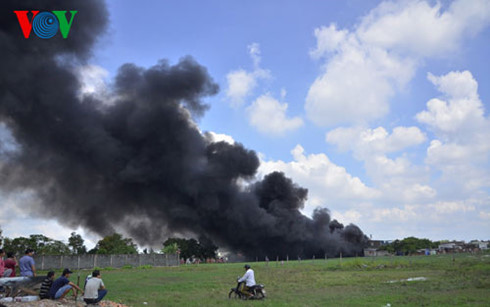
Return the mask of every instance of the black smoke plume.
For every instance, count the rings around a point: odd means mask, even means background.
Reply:
[[[317,209],[311,219],[299,213],[307,197],[307,190],[295,184],[281,173],[274,172],[258,182],[255,177],[259,163],[256,153],[239,145],[212,141],[198,130],[195,120],[209,107],[201,100],[217,93],[218,87],[205,68],[188,56],[174,66],[163,60],[148,69],[129,64],[121,65],[111,91],[110,104],[93,96],[78,97],[80,83],[73,70],[90,57],[90,52],[99,35],[107,30],[108,14],[102,2],[93,0],[67,1],[8,1],[2,1],[2,17],[0,21],[0,121],[6,125],[18,144],[18,151],[0,155],[0,188],[5,191],[34,190],[41,201],[41,207],[36,214],[57,219],[63,224],[74,227],[80,226],[103,236],[122,228],[141,245],[157,245],[170,235],[177,233],[210,237],[216,244],[252,257],[335,255],[341,252],[345,255],[361,254],[366,238],[358,227],[351,225],[346,227],[331,218],[327,209]],[[25,40],[13,10],[78,10],[68,38],[39,39],[33,34]]]

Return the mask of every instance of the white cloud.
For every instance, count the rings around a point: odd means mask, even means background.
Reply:
[[[490,3],[485,0],[459,0],[451,3],[447,10],[443,11],[441,3],[437,2],[432,6],[427,1],[405,1],[383,2],[366,16],[357,30],[357,34],[363,42],[367,44],[388,49],[396,50],[402,53],[410,53],[416,56],[426,57],[444,54],[457,50],[464,37],[476,33],[489,24],[490,10]]]
[[[260,49],[260,45],[257,43],[252,43],[247,47],[250,55],[253,61],[255,70],[260,70],[261,53]]]
[[[286,162],[280,160],[276,161],[262,161],[258,173],[263,175],[275,171],[282,171],[300,185],[308,188],[309,192],[309,200],[305,207],[305,212],[310,213],[318,206],[325,206],[330,207],[335,204],[336,208],[353,206],[361,202],[377,198],[380,195],[378,191],[367,186],[357,177],[350,175],[346,169],[333,163],[325,154],[314,154],[306,155],[304,149],[301,145],[297,145],[291,152],[294,161]]]
[[[490,153],[490,120],[484,116],[484,108],[477,91],[478,84],[469,71],[451,72],[443,76],[437,77],[429,74],[428,79],[444,94],[443,98],[432,99],[427,102],[427,110],[421,112],[416,115],[416,119],[434,131],[436,139],[432,140],[427,150],[426,164],[442,171],[441,181],[451,184],[451,188],[470,194],[476,192],[479,188],[490,186],[490,177],[488,173]]]
[[[357,210],[351,209],[344,212],[334,211],[332,213],[332,219],[336,219],[340,222],[343,223],[353,223],[355,224],[361,221],[361,218],[364,216]]]
[[[394,85],[404,86],[414,73],[414,63],[409,60],[400,59],[379,48],[364,48],[352,34],[350,39],[346,40],[341,48],[327,64],[325,72],[315,80],[308,92],[305,107],[308,117],[316,124],[322,126],[329,126],[344,123],[365,123],[383,116],[388,113],[389,107],[388,100],[394,95]]]
[[[212,142],[218,142],[223,141],[230,144],[234,144],[235,142],[235,141],[232,136],[225,134],[216,133],[211,131],[204,133],[204,136],[209,140]]]
[[[342,151],[353,151],[355,157],[361,160],[371,155],[388,153],[400,151],[409,147],[418,145],[426,141],[426,135],[417,127],[404,127],[400,126],[394,128],[390,135],[382,126],[374,129],[367,129],[362,127],[338,128],[332,130],[326,134],[326,142],[337,145]]]
[[[391,223],[404,222],[417,218],[417,214],[415,211],[416,207],[412,206],[407,206],[407,205],[402,208],[395,207],[389,208],[382,208],[374,209],[371,218],[371,222],[385,222],[390,221]]]
[[[450,54],[459,48],[465,36],[469,34],[476,34],[489,24],[490,9],[488,1],[453,1],[447,10],[443,12],[441,5],[436,3],[432,6],[424,1],[410,1],[384,2],[370,12],[353,31],[339,30],[333,25],[316,29],[317,47],[311,53],[313,58],[326,58],[325,70],[312,84],[307,95],[305,107],[308,117],[316,124],[322,126],[330,126],[341,123],[366,123],[383,117],[389,110],[389,101],[398,88],[403,88],[413,77],[418,66],[424,58]]]
[[[239,70],[231,72],[227,75],[228,88],[226,94],[230,99],[232,106],[238,107],[244,103],[244,98],[251,94],[257,83],[255,77],[253,73],[249,73],[244,70]]]
[[[270,79],[270,72],[260,67],[261,56],[260,55],[260,46],[256,43],[252,43],[248,48],[249,54],[252,59],[254,66],[253,71],[249,72],[243,69],[238,69],[227,74],[227,85],[226,94],[230,101],[230,105],[233,107],[240,107],[245,103],[245,99],[252,94],[258,83],[258,80],[263,79]]]
[[[4,237],[14,238],[22,236],[27,237],[31,234],[42,234],[50,238],[67,243],[70,234],[74,231],[82,235],[85,240],[84,244],[90,249],[95,246],[100,237],[82,229],[79,227],[75,229],[66,225],[62,225],[57,221],[53,219],[48,219],[36,213],[42,210],[41,201],[34,190],[28,189],[23,190],[5,192],[0,190],[0,208],[1,212],[8,212],[8,214],[0,214],[0,228]]]
[[[408,148],[422,144],[426,141],[426,136],[418,127],[395,127],[391,134],[382,127],[371,129],[359,127],[353,127],[351,128],[337,128],[327,133],[326,140],[328,143],[336,145],[341,151],[352,151],[355,158],[364,162],[364,166],[367,174],[373,182],[375,187],[384,193],[381,198],[386,201],[397,203],[411,201],[429,199],[435,197],[437,193],[433,188],[428,185],[428,170],[423,167],[413,165],[408,157],[403,154],[397,157],[389,158],[386,154],[400,152]]]
[[[314,30],[314,34],[317,40],[317,48],[309,53],[314,58],[319,58],[323,56],[328,53],[336,51],[341,45],[348,37],[349,31],[345,30],[338,31],[336,24],[332,24],[328,27],[321,27]]]
[[[484,220],[489,220],[490,222],[490,212],[482,211],[479,212],[479,217]]]
[[[446,101],[436,98],[427,101],[427,111],[420,112],[416,115],[416,119],[420,122],[426,124],[437,132],[447,137],[453,138],[462,133],[464,138],[473,133],[475,129],[481,129],[487,124],[484,115],[483,105],[480,100],[477,92],[478,88],[478,84],[469,71],[451,72],[443,76],[437,77],[429,73],[427,78],[449,99]]]
[[[268,93],[257,98],[247,109],[250,124],[257,129],[261,133],[272,136],[280,136],[284,134],[299,129],[303,124],[303,120],[299,117],[288,118],[286,114],[288,106],[288,103],[282,103],[275,99]]]
[[[95,65],[83,65],[85,66],[78,67],[76,72],[81,86],[79,90],[79,97],[83,99],[83,96],[92,95],[106,103],[111,103],[114,98],[110,98],[110,95],[108,95],[108,86],[106,80],[110,72],[99,66]]]
[[[439,202],[432,204],[429,205],[428,208],[438,214],[450,214],[454,213],[461,212],[475,211],[476,207],[472,204],[468,204],[464,202],[448,201],[446,202]]]

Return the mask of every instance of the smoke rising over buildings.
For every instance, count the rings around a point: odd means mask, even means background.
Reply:
[[[299,213],[307,197],[307,189],[298,186],[280,172],[271,173],[258,182],[255,177],[259,162],[256,153],[239,144],[215,143],[200,132],[195,121],[209,108],[202,99],[217,93],[218,87],[205,68],[190,57],[184,57],[174,66],[163,60],[148,69],[131,63],[120,66],[111,91],[112,103],[108,105],[94,96],[79,97],[80,83],[73,70],[89,58],[91,49],[98,36],[106,31],[109,16],[102,2],[96,1],[8,1],[3,2],[0,23],[0,121],[6,125],[17,143],[17,151],[0,151],[0,189],[10,192],[33,189],[40,200],[41,208],[30,208],[38,215],[57,218],[62,224],[74,227],[81,226],[100,235],[106,235],[121,227],[141,245],[158,245],[172,233],[187,233],[211,238],[216,244],[250,256],[280,255],[349,254],[361,253],[366,238],[356,225],[344,226],[331,218],[327,209],[317,209],[311,219]],[[22,36],[14,10],[49,10],[60,9],[78,11],[68,39],[57,37],[45,40],[34,37],[26,39]]]

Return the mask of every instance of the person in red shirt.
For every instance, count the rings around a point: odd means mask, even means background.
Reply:
[[[7,253],[7,258],[4,262],[5,270],[11,269],[11,272],[9,276],[5,276],[8,277],[15,277],[16,275],[16,271],[17,261],[12,251]]]
[[[11,269],[5,269],[3,257],[5,256],[5,251],[4,253],[3,249],[0,249],[0,278],[2,277],[6,277],[10,276],[11,272]]]

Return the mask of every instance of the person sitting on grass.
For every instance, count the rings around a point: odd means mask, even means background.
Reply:
[[[69,291],[73,289],[73,295],[77,297],[77,290],[81,292],[82,294],[84,293],[82,289],[81,289],[75,284],[70,281],[69,280],[70,274],[73,273],[73,272],[66,268],[65,268],[63,272],[61,277],[60,277],[54,281],[49,292],[49,294],[50,298],[55,299],[62,299],[67,295]]]
[[[88,279],[86,283],[85,290],[84,299],[85,303],[90,304],[96,304],[102,300],[107,293],[105,286],[101,278],[101,274],[99,270],[94,270],[92,274],[92,278]]]
[[[51,287],[53,283],[55,274],[54,271],[49,271],[41,286],[39,295],[40,299],[48,299],[50,298],[49,294]]]
[[[250,288],[256,285],[255,279],[254,276],[254,272],[251,268],[247,263],[244,267],[246,271],[246,273],[239,280],[238,278],[238,282],[245,282],[245,284],[242,289],[241,292],[248,296],[249,297],[253,297],[253,294],[249,292]]]

